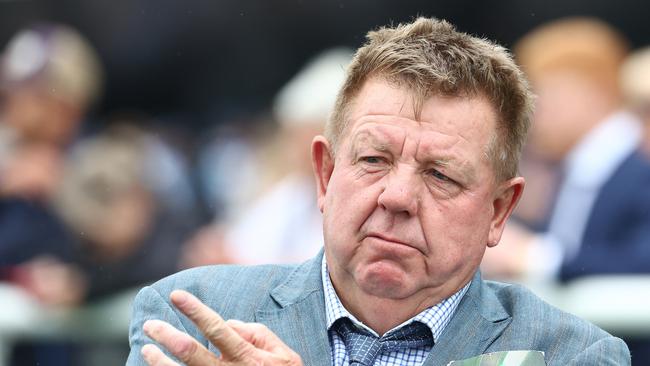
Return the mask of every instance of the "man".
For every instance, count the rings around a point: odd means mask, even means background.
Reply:
[[[324,218],[324,253],[299,266],[205,267],[177,274],[142,290],[136,299],[130,334],[131,352],[128,365],[176,365],[160,348],[187,365],[399,365],[443,365],[489,352],[516,350],[542,350],[550,365],[629,364],[629,355],[624,343],[592,325],[550,307],[521,287],[483,281],[477,270],[486,247],[496,246],[506,221],[524,189],[524,179],[517,176],[517,162],[528,124],[531,98],[523,76],[504,49],[492,43],[460,33],[444,21],[420,18],[412,23],[368,33],[368,43],[356,52],[324,137],[319,135],[312,142],[312,158],[317,186],[318,204]]]
[[[641,123],[633,113],[627,112],[619,81],[620,68],[628,52],[627,42],[619,32],[606,23],[594,18],[572,17],[544,24],[524,36],[515,46],[516,57],[529,78],[537,96],[534,128],[531,132],[530,144],[544,160],[559,167],[562,174],[548,217],[548,228],[536,234],[512,225],[509,229],[517,235],[503,235],[515,240],[504,240],[499,250],[489,252],[483,262],[485,275],[504,275],[568,281],[584,276],[593,275],[631,273],[647,273],[650,269],[650,251],[647,244],[650,239],[650,195],[646,188],[650,182],[650,171],[647,160],[639,150],[643,135]],[[641,79],[636,73],[633,78]]]

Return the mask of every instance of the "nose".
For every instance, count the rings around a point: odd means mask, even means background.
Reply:
[[[396,167],[392,172],[384,177],[384,187],[378,198],[378,202],[379,206],[393,213],[404,213],[410,216],[416,216],[418,208],[418,194],[417,175],[415,171],[406,167]]]

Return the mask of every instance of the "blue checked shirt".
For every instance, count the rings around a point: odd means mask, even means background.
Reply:
[[[330,279],[325,257],[322,263],[322,277],[325,300],[326,319],[332,358],[332,366],[349,366],[349,361],[344,342],[332,326],[336,320],[347,317],[358,327],[365,329],[373,335],[378,336],[375,332],[357,319],[345,309],[335,291]],[[469,287],[470,282],[452,296],[432,307],[426,309],[412,318],[392,329],[389,333],[415,321],[423,323],[430,328],[433,336],[434,342],[438,341],[440,336],[454,314],[459,303]],[[375,361],[374,366],[421,366],[427,357],[431,347],[421,347],[404,349],[380,354]]]

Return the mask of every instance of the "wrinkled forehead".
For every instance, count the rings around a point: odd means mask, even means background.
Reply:
[[[340,137],[345,137],[360,116],[366,114],[397,114],[401,117],[423,122],[432,122],[422,117],[436,115],[436,111],[427,109],[433,107],[428,101],[434,98],[445,100],[465,100],[471,103],[466,103],[466,107],[479,106],[483,108],[475,108],[485,123],[489,124],[492,131],[496,132],[496,124],[490,123],[500,118],[498,109],[490,98],[484,92],[458,90],[451,93],[434,90],[418,90],[404,83],[379,76],[367,78],[360,89],[350,96],[349,101],[345,107],[345,125]],[[386,93],[387,88],[400,92]]]
[[[436,130],[434,126],[426,125],[426,122],[419,122],[415,123],[405,119],[405,123],[396,123],[396,119],[388,116],[375,115],[365,117],[363,123],[359,123],[350,131],[349,140],[351,147],[364,146],[372,146],[377,150],[387,151],[390,146],[398,146],[402,144],[406,138],[417,139],[420,150],[425,151],[433,147],[452,148],[456,145],[463,144],[472,144],[462,134],[458,135],[449,134]]]
[[[358,129],[358,125],[369,121],[406,126],[421,126],[423,131],[437,131],[443,134],[455,134],[459,133],[470,136],[476,133],[491,135],[496,129],[497,114],[491,102],[482,94],[476,95],[450,96],[435,94],[422,101],[418,101],[417,96],[409,89],[400,87],[380,79],[368,80],[349,106],[347,116],[347,134]],[[377,133],[385,133],[384,130]]]

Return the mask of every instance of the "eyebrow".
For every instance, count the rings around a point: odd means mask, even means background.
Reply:
[[[474,168],[470,165],[466,164],[453,164],[458,161],[456,158],[450,157],[446,158],[436,158],[426,162],[428,164],[432,164],[435,166],[446,167],[453,166],[456,171],[469,181],[474,182],[476,179],[476,172]]]
[[[373,148],[381,152],[390,152],[390,145],[388,142],[382,141],[373,133],[367,130],[362,130],[353,136],[353,142],[351,146],[351,150],[355,153],[358,149],[360,144],[368,141]]]
[[[465,164],[461,164],[458,159],[452,156],[444,156],[428,159],[430,158],[424,159],[423,164],[441,167],[452,167],[469,182],[476,182],[476,171],[471,165]],[[350,149],[355,156],[358,152],[359,146],[363,143],[368,142],[372,148],[380,152],[391,153],[390,143],[381,140],[377,133],[367,130],[361,130],[352,136],[353,142]]]

